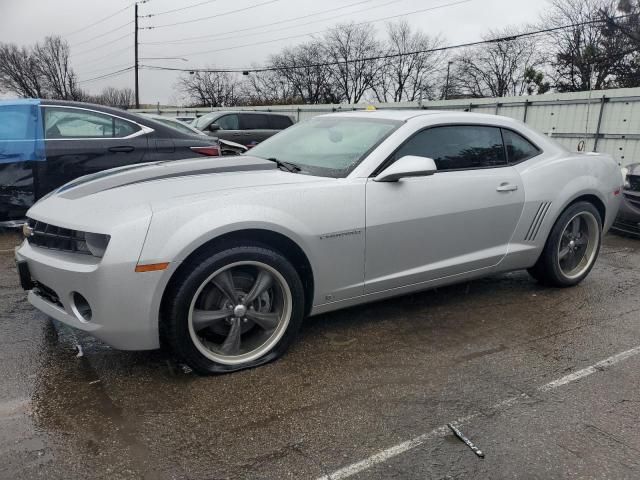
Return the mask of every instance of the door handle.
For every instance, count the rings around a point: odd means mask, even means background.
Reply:
[[[515,191],[519,188],[518,187],[517,185],[511,184],[504,182],[506,183],[501,183],[496,189],[496,191],[501,192],[506,192]]]
[[[110,152],[117,153],[128,153],[134,151],[134,147],[130,146],[116,146],[115,147],[111,147],[107,150]]]

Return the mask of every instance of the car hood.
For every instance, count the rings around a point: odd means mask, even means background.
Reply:
[[[108,190],[135,185],[144,187],[151,182],[161,182],[165,188],[167,181],[174,180],[184,181],[185,179],[198,180],[192,177],[207,176],[224,173],[237,173],[261,171],[273,171],[277,169],[276,163],[255,157],[244,156],[229,158],[214,157],[205,159],[196,159],[156,162],[132,165],[104,171],[81,177],[60,187],[55,193],[57,196],[68,199],[76,199],[96,194]],[[234,187],[234,182],[229,182],[229,186]],[[170,193],[165,190],[165,194]]]
[[[52,224],[69,228],[77,228],[88,223],[107,228],[111,224],[133,217],[172,207],[179,203],[183,204],[241,189],[248,189],[253,193],[257,189],[282,188],[288,184],[296,185],[330,180],[325,178],[291,173],[278,169],[275,163],[255,157],[242,155],[228,158],[195,159],[141,164],[113,169],[82,177],[61,187],[43,198],[29,210],[28,216]],[[104,228],[93,229],[99,233]]]

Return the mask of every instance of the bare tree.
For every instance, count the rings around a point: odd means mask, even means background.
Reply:
[[[242,85],[242,97],[244,102],[253,105],[297,104],[301,102],[289,80],[281,75],[279,71],[261,71],[251,73],[246,77]]]
[[[601,13],[606,22],[603,31],[606,41],[614,47],[618,46],[619,52],[612,68],[616,87],[637,87],[640,83],[640,0],[619,0],[617,7],[619,16],[606,9],[602,9]]]
[[[71,100],[80,100],[84,96],[79,87],[77,77],[70,65],[69,47],[67,42],[58,36],[51,36],[45,38],[44,42],[36,44],[33,51],[33,54],[37,61],[38,67],[44,80],[48,94],[51,98]]]
[[[382,48],[375,36],[375,31],[364,25],[351,24],[338,25],[324,36],[324,47],[328,61],[336,63],[331,66],[331,78],[335,85],[335,91],[339,93],[341,102],[357,103],[361,101],[366,93],[373,88],[383,64],[381,61],[370,59],[382,55]]]
[[[15,45],[0,45],[0,90],[11,92],[23,97],[81,100],[87,95],[79,89],[77,78],[70,65],[69,48],[67,42],[58,37],[47,37],[43,43],[39,43],[32,47],[25,47],[19,48]]]
[[[330,67],[326,65],[327,59],[325,50],[320,42],[315,40],[290,48],[286,48],[282,53],[272,56],[270,64],[275,68],[277,73],[284,81],[288,82],[296,97],[299,97],[301,103],[310,104],[338,102],[339,94],[334,91],[334,86],[331,80],[332,72]]]
[[[45,87],[43,84],[44,80],[38,67],[37,62],[30,50],[24,47],[20,48],[13,44],[2,44],[0,47],[0,91],[14,93],[21,97],[28,98],[40,98],[44,96]]]
[[[177,87],[186,99],[187,102],[195,106],[230,106],[238,104],[239,96],[238,80],[234,75],[224,72],[193,72],[182,77],[178,80]]]
[[[551,6],[542,18],[543,26],[547,28],[570,26],[553,32],[549,35],[547,47],[553,54],[550,67],[550,76],[555,80],[555,86],[558,91],[577,91],[606,88],[612,85],[616,63],[621,61],[624,41],[621,34],[616,38],[607,36],[602,21],[607,15],[611,16],[615,11],[615,0],[551,0]]]
[[[396,23],[388,23],[387,28],[388,37],[385,53],[391,57],[383,61],[377,81],[373,88],[378,101],[412,101],[433,98],[437,87],[438,80],[443,70],[444,56],[441,52],[432,51],[442,45],[442,40],[438,37],[432,38],[419,31],[413,31],[409,23],[403,20]]]
[[[96,103],[109,106],[121,108],[128,108],[134,105],[134,99],[135,95],[133,90],[130,88],[125,88],[106,87],[100,94],[94,97],[90,98],[90,100]]]
[[[475,97],[497,97],[521,95],[527,92],[533,81],[538,80],[542,85],[542,79],[537,75],[538,69],[543,66],[543,59],[535,44],[535,40],[524,37],[494,42],[467,49],[453,59],[453,66],[449,90],[459,95]],[[500,31],[492,31],[484,38],[488,39],[515,36],[518,32],[512,29],[507,29]]]

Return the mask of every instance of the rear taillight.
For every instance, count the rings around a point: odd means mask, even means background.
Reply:
[[[212,146],[194,147],[190,147],[191,150],[199,154],[207,156],[219,156],[221,155],[221,151],[219,146],[217,145],[210,145]]]

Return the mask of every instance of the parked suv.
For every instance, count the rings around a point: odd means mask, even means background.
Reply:
[[[204,115],[193,121],[192,126],[212,136],[225,140],[237,142],[250,147],[255,145],[293,124],[292,120],[289,116],[281,114],[257,112],[223,112],[219,111]]]

